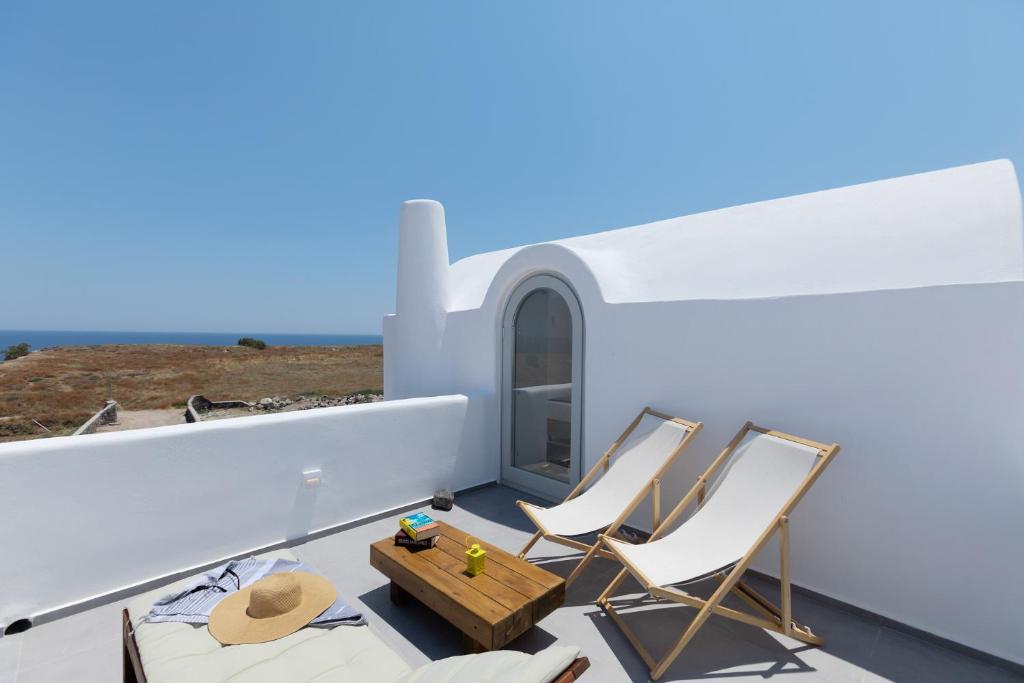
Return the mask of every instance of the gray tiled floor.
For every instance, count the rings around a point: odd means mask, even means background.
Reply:
[[[1019,674],[888,628],[880,623],[799,594],[794,596],[794,614],[826,638],[825,648],[812,648],[785,637],[724,619],[712,618],[664,676],[663,681],[710,679],[822,681],[1024,681]],[[368,544],[391,533],[395,522],[387,518],[294,547],[293,552],[328,576],[350,602],[361,605],[370,613],[371,627],[412,665],[461,653],[461,639],[455,631],[428,610],[414,604],[399,608],[389,603],[386,579],[368,565]],[[120,676],[119,603],[113,603],[33,628],[24,634],[0,638],[0,683],[48,681],[112,681]],[[568,593],[566,604],[510,646],[533,652],[555,642],[580,645],[593,664],[583,681],[649,681],[648,671],[619,630],[592,601],[616,572],[612,563],[597,561]],[[500,487],[490,487],[460,496],[455,510],[434,515],[509,550],[518,550],[529,536],[530,528],[512,503],[521,493]],[[656,654],[664,650],[693,611],[687,608],[652,605],[647,601],[624,613]],[[531,555],[551,570],[565,575],[573,563],[563,547],[541,542]],[[631,589],[624,585],[619,595],[629,599]],[[770,595],[772,587],[750,581]]]

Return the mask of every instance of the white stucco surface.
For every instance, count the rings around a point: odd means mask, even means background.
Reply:
[[[1021,202],[1013,166],[1008,160],[1000,160],[750,204],[552,242],[571,251],[593,272],[605,301],[612,303],[705,299],[736,299],[876,290],[967,283],[1012,281],[1024,276],[1024,235],[1020,232]],[[524,247],[468,257],[451,266],[451,310],[479,308],[497,272]]]
[[[0,564],[0,624],[284,540],[301,538],[309,533],[424,499],[441,486],[457,489],[495,480],[497,465],[481,457],[483,438],[478,404],[464,396],[447,396],[249,417],[114,433],[0,444],[0,545],[5,559]],[[323,480],[319,488],[304,488],[302,472],[320,468]]]
[[[679,498],[745,420],[843,447],[841,453],[797,509],[791,522],[794,582],[936,635],[1024,664],[1024,625],[1015,607],[1023,602],[1024,461],[1019,434],[1024,411],[1024,279],[1020,193],[1011,164],[1000,161],[784,199],[448,262],[443,208],[421,200],[402,209],[397,313],[384,318],[386,403],[0,445],[0,550],[0,623],[422,499],[437,487],[465,488],[500,476],[502,351],[501,322],[510,293],[531,274],[550,273],[564,280],[578,296],[584,320],[582,449],[586,471],[645,404],[706,426],[663,482],[663,510]],[[321,468],[323,487],[303,489],[301,472]],[[770,547],[754,566],[776,573],[778,552]],[[631,523],[647,527],[651,511],[642,507]]]
[[[704,428],[663,487],[665,499],[677,501],[745,420],[843,447],[841,451],[792,517],[792,576],[796,583],[915,627],[1018,662],[1024,662],[1024,623],[1011,605],[1024,601],[1019,569],[1024,563],[1024,546],[1012,539],[1024,538],[1024,514],[1018,502],[1024,486],[1024,464],[1017,427],[1024,416],[1024,305],[1024,284],[1008,283],[728,302],[683,302],[610,306],[591,315],[592,335],[601,341],[588,345],[587,402],[584,407],[588,457],[593,462],[642,404],[704,422]],[[754,568],[778,575],[778,552],[773,544],[759,557]],[[650,509],[644,505],[633,522],[649,528]],[[970,581],[979,578],[1000,590],[979,592]]]
[[[551,273],[566,281],[579,297],[585,324],[582,443],[586,472],[644,405],[705,423],[705,427],[663,485],[663,508],[679,498],[745,420],[824,442],[840,442],[843,451],[798,508],[793,520],[793,580],[808,588],[1000,657],[1024,664],[1024,625],[1012,606],[1023,602],[1024,516],[1018,501],[1024,488],[1024,461],[1018,433],[1024,413],[1024,233],[1019,186],[1011,163],[997,161],[706,213],[647,225],[471,257],[447,267],[450,299],[431,362],[437,373],[425,383],[410,358],[386,361],[385,394],[390,397],[469,392],[480,399],[490,459],[501,458],[501,319],[512,290],[532,274]],[[385,320],[385,355],[406,344],[400,315]],[[755,564],[762,571],[777,572],[778,552],[772,547]],[[978,576],[998,591],[965,590]],[[643,507],[631,522],[649,527],[650,510]]]

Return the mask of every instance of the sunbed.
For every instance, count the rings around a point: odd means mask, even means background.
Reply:
[[[123,611],[123,679],[127,683],[280,683],[350,683],[354,681],[382,683],[423,683],[443,681],[447,683],[494,682],[573,683],[589,665],[588,659],[579,657],[579,647],[551,646],[533,655],[514,651],[501,651],[447,658],[413,669],[366,625],[324,629],[307,627],[278,640],[259,644],[223,646],[209,634],[208,627],[182,623],[145,623],[141,621],[156,599],[189,583],[194,577],[133,598]],[[261,556],[295,559],[286,549]]]
[[[541,538],[585,552],[584,556],[566,579],[566,586],[571,585],[594,556],[615,558],[596,541],[592,545],[570,537],[602,532],[610,536],[615,534],[648,495],[652,496],[652,515],[655,528],[660,524],[660,479],[703,425],[645,407],[561,504],[546,509],[520,500],[517,504],[531,520],[538,530],[518,555],[523,558]]]
[[[840,449],[837,444],[827,445],[752,425],[748,421],[643,545],[626,544],[604,534],[600,541],[625,567],[596,600],[626,635],[650,669],[654,681],[661,677],[712,613],[781,633],[812,645],[824,644],[821,638],[791,618],[789,514]],[[656,661],[613,607],[610,596],[630,573],[651,596],[697,608],[697,614],[662,659]],[[742,576],[760,550],[776,532],[780,535],[781,563],[781,607],[777,607],[742,581]],[[721,582],[706,601],[676,587],[712,577]],[[721,601],[731,592],[753,609],[756,615],[724,606]],[[697,510],[673,531],[673,523],[695,502]],[[721,467],[721,475],[711,481]]]

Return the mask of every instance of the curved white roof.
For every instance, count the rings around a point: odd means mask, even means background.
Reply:
[[[707,299],[742,299],[1024,280],[1024,229],[1020,191],[1012,164],[1005,159],[734,207],[552,242],[573,252],[593,272],[605,300],[611,303]],[[467,257],[450,268],[450,310],[479,308],[497,271],[513,256],[528,246]]]

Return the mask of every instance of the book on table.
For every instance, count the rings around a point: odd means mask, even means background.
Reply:
[[[440,526],[432,518],[422,512],[400,519],[400,528],[411,538],[416,541],[437,536],[440,532]]]
[[[403,530],[399,530],[394,537],[394,541],[395,545],[407,547],[413,550],[431,548],[435,546],[437,541],[438,536],[433,536],[418,540],[413,539]]]

